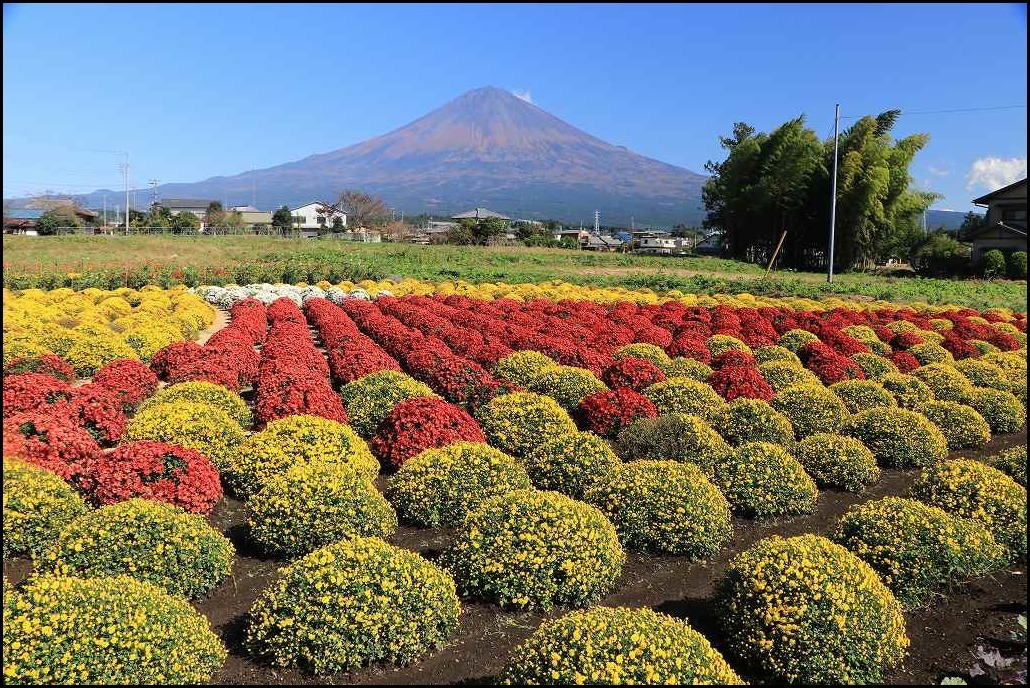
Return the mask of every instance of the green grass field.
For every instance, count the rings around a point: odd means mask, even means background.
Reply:
[[[359,244],[339,241],[284,239],[271,237],[75,236],[47,237],[5,236],[3,242],[4,286],[10,288],[70,286],[74,288],[185,284],[189,285],[258,282],[313,282],[408,277],[432,280],[460,279],[472,282],[538,282],[558,279],[585,285],[645,287],[660,291],[675,289],[697,293],[748,293],[773,296],[855,296],[901,302],[951,303],[975,308],[1004,307],[1025,313],[1027,300],[1026,282],[999,280],[945,280],[911,277],[887,277],[861,273],[837,274],[831,286],[820,273],[775,272],[767,276],[762,266],[715,258],[647,256],[536,248],[425,246],[406,244]]]

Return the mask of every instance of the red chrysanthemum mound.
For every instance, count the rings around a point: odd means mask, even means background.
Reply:
[[[890,359],[901,372],[908,373],[920,367],[922,365],[915,356],[906,351],[894,351],[890,357]]]
[[[950,352],[953,356],[955,360],[960,360],[979,356],[979,352],[968,340],[958,336],[952,331],[943,332],[944,340],[940,345]]]
[[[604,370],[602,376],[602,381],[612,389],[623,388],[628,388],[636,392],[641,392],[647,387],[655,383],[664,381],[666,377],[663,371],[650,361],[641,358],[627,357],[615,361]]]
[[[621,429],[641,418],[653,418],[658,416],[655,406],[648,398],[628,387],[619,387],[609,390],[603,390],[589,394],[580,401],[576,414],[577,419],[589,430],[602,437],[614,438]]]
[[[219,474],[209,460],[197,451],[172,444],[150,441],[138,441],[122,445],[107,453],[100,453],[85,462],[80,482],[82,491],[95,505],[107,505],[138,497],[159,501],[179,506],[193,513],[210,513],[222,495]]]
[[[849,379],[865,379],[864,373],[859,365],[852,360],[838,353],[822,342],[811,342],[804,345],[798,350],[797,354],[805,366],[819,377],[823,384],[828,386],[834,383]]]
[[[102,451],[91,435],[67,416],[29,411],[3,418],[3,456],[11,458],[19,458],[26,462],[54,472],[67,481],[81,473],[84,463]]]
[[[24,373],[36,373],[50,375],[60,380],[71,382],[77,378],[73,367],[55,354],[43,354],[38,356],[20,357],[13,359],[3,367],[3,377]]]
[[[666,350],[669,356],[680,356],[697,360],[708,365],[711,360],[711,356],[710,351],[706,344],[707,337],[702,337],[696,334],[694,329],[677,335]]]
[[[179,341],[168,345],[155,352],[150,362],[151,369],[158,376],[159,380],[168,381],[171,374],[201,359],[205,353],[204,347],[192,341]]]
[[[425,397],[416,397],[399,402],[380,424],[369,446],[385,468],[396,470],[412,457],[427,449],[436,448],[459,441],[486,442],[485,437],[475,420],[463,409],[440,399]]]
[[[149,367],[137,360],[129,359],[120,359],[111,362],[102,367],[92,378],[93,384],[107,389],[114,393],[124,405],[132,408],[155,393],[159,383],[157,375]]]
[[[116,392],[93,382],[71,390],[70,398],[54,406],[51,414],[65,416],[88,432],[100,445],[109,446],[118,442],[124,432],[127,421],[123,403]]]
[[[726,365],[712,373],[706,382],[727,401],[742,397],[760,399],[766,401],[772,400],[776,393],[755,367],[743,365]]]
[[[925,339],[917,333],[909,331],[901,331],[894,335],[890,340],[890,344],[894,350],[906,350],[912,347],[925,343]]]
[[[733,366],[748,366],[753,367],[757,366],[757,362],[753,355],[746,352],[734,349],[730,349],[719,354],[712,358],[710,366],[715,370]]]
[[[33,373],[23,373],[14,375],[8,375],[3,378],[2,399],[2,412],[4,417],[17,413],[40,409],[67,400],[71,396],[69,383],[47,374]]]

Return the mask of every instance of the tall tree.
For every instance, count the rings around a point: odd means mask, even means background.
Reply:
[[[205,213],[204,220],[205,225],[210,231],[223,230],[225,225],[226,213],[221,202],[216,200],[210,202]]]
[[[274,230],[282,236],[286,236],[292,231],[293,225],[292,215],[289,209],[286,205],[282,205],[273,213],[272,220],[272,226]]]
[[[363,227],[368,228],[385,226],[392,218],[388,208],[382,198],[357,190],[345,190],[339,194],[339,204],[348,217],[348,224],[355,229]]]

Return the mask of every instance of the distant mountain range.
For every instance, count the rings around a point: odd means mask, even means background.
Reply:
[[[255,196],[268,211],[283,204],[294,207],[314,201],[335,201],[341,190],[355,188],[381,196],[390,207],[410,215],[425,213],[446,216],[480,206],[522,219],[551,219],[592,225],[595,210],[601,212],[601,223],[606,226],[671,226],[680,223],[697,226],[704,217],[700,192],[706,176],[640,155],[592,136],[504,90],[490,87],[472,90],[404,127],[355,145],[265,169],[189,183],[173,183],[156,186],[158,198],[213,199],[231,205],[248,205]],[[959,227],[964,214],[931,210],[926,220],[930,229]],[[112,208],[125,191],[99,190],[75,198],[87,207],[100,208],[105,193]],[[137,190],[137,198],[150,199],[153,189]]]

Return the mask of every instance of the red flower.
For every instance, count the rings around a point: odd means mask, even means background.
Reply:
[[[34,373],[23,373],[3,376],[2,405],[3,417],[16,413],[33,410],[40,410],[52,404],[67,400],[71,395],[71,387],[67,382],[46,374]]]
[[[110,390],[117,395],[125,406],[134,407],[142,401],[155,393],[158,386],[158,378],[151,368],[134,359],[118,359],[107,364],[94,374],[91,383]]]
[[[192,341],[182,341],[173,343],[158,350],[151,359],[150,366],[160,380],[167,381],[171,375],[182,368],[191,364],[204,356],[204,347]]]
[[[50,375],[60,380],[71,382],[77,378],[73,367],[55,354],[43,354],[39,356],[14,358],[3,367],[3,376],[32,372],[40,374]]]
[[[896,334],[890,341],[890,345],[896,350],[906,350],[917,345],[923,344],[925,341],[921,336],[916,333],[908,331],[903,331]]]
[[[602,437],[613,438],[622,429],[640,418],[653,418],[657,416],[657,411],[651,400],[626,386],[592,393],[583,398],[576,410],[577,420],[589,430]]]
[[[894,351],[889,359],[896,365],[900,372],[907,373],[920,367],[922,365],[915,356],[906,351]]]
[[[372,450],[385,468],[396,470],[412,457],[426,449],[442,447],[458,441],[485,442],[485,437],[475,420],[465,411],[459,407],[439,399],[424,397],[418,397],[405,400],[396,405],[379,426],[370,444]]]
[[[825,386],[848,379],[865,379],[865,375],[860,366],[851,359],[841,355],[822,342],[811,342],[802,346],[797,353],[806,367],[818,376]]]
[[[711,359],[710,351],[706,344],[706,340],[694,335],[689,332],[681,332],[676,337],[667,349],[667,353],[671,356],[681,356],[697,360],[706,364],[710,363]]]
[[[731,349],[723,352],[714,357],[711,362],[711,367],[716,370],[730,366],[742,366],[755,367],[757,364],[756,360],[752,355],[740,350]]]
[[[5,417],[3,421],[3,456],[19,459],[54,472],[66,480],[70,480],[81,472],[84,463],[102,450],[88,431],[76,425],[68,416],[30,411]]]
[[[741,397],[761,399],[767,401],[773,399],[775,392],[755,367],[744,365],[726,365],[711,374],[706,382],[728,401]]]
[[[601,378],[603,382],[613,389],[620,388],[629,388],[637,392],[641,392],[647,387],[657,382],[663,382],[666,378],[665,373],[653,363],[643,359],[632,357],[627,357],[615,361],[603,371]]]
[[[86,430],[101,445],[113,445],[122,437],[127,420],[125,415],[123,401],[117,392],[98,384],[90,383],[71,390],[71,395],[69,399],[56,405],[51,412],[55,415],[66,416]]]

